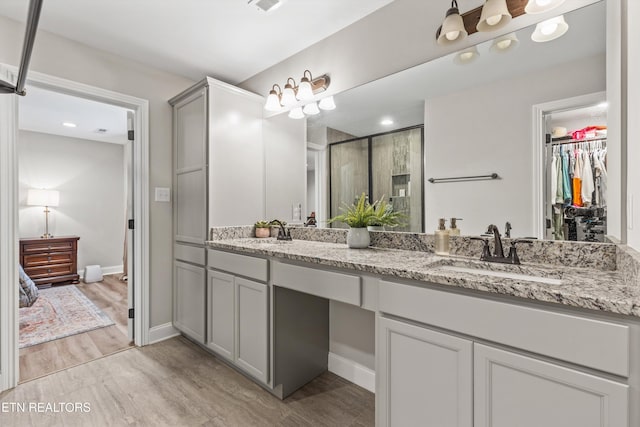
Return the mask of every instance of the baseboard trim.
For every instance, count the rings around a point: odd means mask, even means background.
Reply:
[[[180,332],[175,328],[171,322],[170,322],[150,328],[149,330],[148,339],[149,337],[148,343],[152,344],[180,335]]]
[[[115,266],[101,267],[101,268],[103,275],[106,275],[123,273],[124,269],[123,270],[123,265],[117,265]],[[84,269],[80,270],[78,270],[78,274],[82,280],[84,277]]]
[[[330,352],[328,355],[328,370],[333,373],[375,394],[375,371],[368,368],[351,360]]]

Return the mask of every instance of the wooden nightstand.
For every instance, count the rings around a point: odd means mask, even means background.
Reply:
[[[60,284],[79,283],[79,276],[77,273],[77,243],[80,237],[72,236],[64,236],[47,239],[37,238],[28,238],[20,239],[20,262],[26,273],[34,282],[40,288],[42,288]]]

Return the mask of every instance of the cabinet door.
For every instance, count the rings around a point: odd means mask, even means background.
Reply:
[[[208,308],[207,313],[208,331],[207,346],[220,355],[233,362],[235,355],[235,315],[234,317],[235,303],[234,276],[214,271],[208,271]]]
[[[199,342],[204,343],[205,319],[205,268],[189,264],[176,261],[174,264],[174,323],[175,327]]]
[[[416,426],[460,427],[472,425],[472,342],[421,327],[390,319],[379,317],[378,322],[377,374],[378,378],[376,392],[377,426]]]
[[[560,366],[475,343],[474,348],[475,427],[605,427],[628,427],[628,387],[622,384]]]
[[[236,297],[236,364],[253,376],[264,383],[268,382],[268,285],[236,277],[235,281]]]

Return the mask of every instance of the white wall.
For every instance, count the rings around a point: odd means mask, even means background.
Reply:
[[[462,217],[461,232],[465,235],[477,235],[483,233],[489,224],[496,224],[502,229],[507,220],[512,223],[514,236],[534,236],[532,185],[533,168],[532,157],[532,105],[605,90],[605,56],[597,56],[539,72],[433,99],[427,99],[425,105],[425,134],[426,178],[490,174],[494,172],[500,174],[501,180],[432,184],[425,181],[425,215],[427,233],[436,229],[438,217]]]
[[[640,23],[640,1],[628,0],[627,5],[628,34],[627,41],[627,74],[628,78],[627,85],[627,142],[628,146],[627,157],[628,164],[627,187],[629,211],[627,222],[627,244],[640,252],[640,168],[638,164],[640,160],[640,52],[640,27],[636,24]]]
[[[39,30],[33,52],[30,69],[36,71],[149,100],[150,126],[150,169],[149,173],[150,197],[150,327],[164,324],[172,321],[172,273],[170,260],[172,256],[172,204],[153,202],[153,187],[171,187],[172,177],[172,122],[171,109],[167,100],[195,83],[185,78],[161,71],[125,58],[89,47],[83,44]],[[20,59],[20,52],[24,35],[24,25],[0,16],[0,63],[18,66]]]
[[[26,206],[28,188],[45,188],[58,190],[60,194],[60,205],[50,209],[50,233],[56,236],[76,235],[80,237],[78,244],[78,269],[84,269],[86,265],[98,264],[104,267],[122,268],[123,245],[125,232],[124,179],[124,147],[120,145],[20,130],[18,144],[19,172],[20,187],[19,192],[19,237],[37,237],[44,233],[44,216],[42,207]]]
[[[312,171],[307,171],[307,189],[306,210],[303,214],[305,218],[312,212],[316,212],[316,195],[315,174],[315,170],[310,170]]]

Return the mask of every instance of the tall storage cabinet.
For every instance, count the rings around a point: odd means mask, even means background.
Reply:
[[[262,137],[262,97],[211,78],[206,78],[169,101],[173,108],[173,218],[174,261],[173,266],[173,322],[175,327],[193,339],[204,344],[206,335],[206,318],[207,284],[205,243],[209,227],[231,225],[250,224],[263,217],[265,212],[264,169],[264,149]]]

